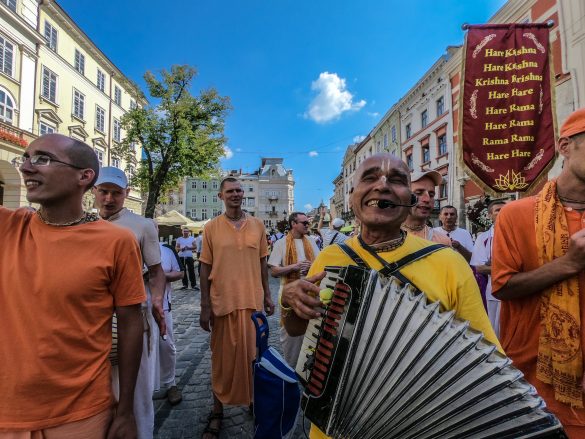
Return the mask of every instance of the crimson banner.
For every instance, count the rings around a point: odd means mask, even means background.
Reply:
[[[555,156],[555,140],[549,57],[549,27],[545,24],[502,24],[470,26],[466,39],[462,98],[460,108],[460,156],[474,180],[486,190],[501,192],[527,191],[530,187],[550,166]]]

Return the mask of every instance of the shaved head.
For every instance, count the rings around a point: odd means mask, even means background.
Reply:
[[[90,146],[83,142],[73,138],[60,134],[53,133],[42,136],[42,138],[56,144],[60,144],[65,146],[65,153],[72,164],[78,167],[86,169],[92,169],[94,172],[94,177],[90,184],[85,189],[86,191],[92,188],[99,175],[99,162],[96,153]]]
[[[407,165],[399,158],[389,153],[378,153],[364,160],[358,167],[354,175],[351,190],[355,187],[366,170],[376,169],[380,170],[384,174],[388,174],[391,169],[397,170],[398,172],[402,172],[407,176],[409,186],[410,184],[410,171]]]

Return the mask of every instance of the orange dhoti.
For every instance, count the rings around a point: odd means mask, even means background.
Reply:
[[[252,362],[256,356],[256,332],[251,316],[254,310],[247,309],[234,311],[224,316],[215,316],[211,333],[212,390],[214,394],[222,404],[247,406],[252,403],[253,396],[252,373]]]

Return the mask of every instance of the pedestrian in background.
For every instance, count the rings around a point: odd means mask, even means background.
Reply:
[[[166,279],[163,307],[167,331],[166,337],[154,337],[158,341],[157,350],[157,360],[155,364],[155,390],[153,395],[153,399],[167,399],[171,405],[175,405],[181,402],[182,398],[182,394],[176,383],[175,375],[176,371],[176,348],[174,340],[172,305],[172,282],[182,279],[184,274],[178,255],[164,243],[159,243],[161,251],[161,263]]]
[[[294,212],[289,216],[288,221],[290,231],[286,238],[276,242],[268,260],[268,264],[272,277],[280,277],[279,303],[284,285],[297,279],[305,277],[313,261],[319,253],[319,249],[314,240],[308,234],[310,224],[306,215],[300,212]],[[295,367],[303,341],[303,336],[290,336],[282,326],[281,318],[280,341],[285,360],[293,367]],[[281,307],[281,313],[286,313]]]
[[[343,226],[344,226],[345,222],[342,218],[331,218],[331,220],[328,227],[324,227],[324,219],[326,212],[325,206],[322,206],[320,210],[320,216],[318,225],[318,229],[321,235],[322,239],[322,248],[324,248],[335,243],[340,243],[345,241],[348,237],[340,231]]]
[[[457,210],[454,206],[449,205],[441,207],[439,218],[441,220],[442,226],[434,228],[434,231],[445,234],[451,241],[451,246],[465,258],[469,262],[471,258],[471,254],[473,250],[474,242],[470,234],[467,230],[457,226],[458,215]]]
[[[499,212],[506,203],[506,200],[495,200],[490,202],[487,208],[489,216],[492,222],[492,226],[486,231],[479,234],[476,239],[471,259],[470,264],[476,271],[482,275],[487,276],[487,281],[485,285],[485,293],[487,313],[495,333],[499,337],[499,329],[500,301],[493,296],[491,282],[492,250],[495,226]]]
[[[186,227],[182,229],[182,236],[176,239],[176,249],[182,262],[185,271],[183,279],[182,278],[183,289],[187,289],[190,281],[192,289],[198,289],[195,275],[194,266],[193,251],[197,251],[196,243],[196,239],[190,234],[190,230]]]

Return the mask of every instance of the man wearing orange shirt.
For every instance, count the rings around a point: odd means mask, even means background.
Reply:
[[[4,311],[0,326],[4,341],[0,345],[0,395],[0,439],[60,438],[109,439],[136,439],[136,426],[133,410],[134,389],[142,350],[142,322],[140,304],[146,298],[142,279],[139,249],[131,232],[110,224],[82,210],[82,196],[97,180],[99,164],[94,152],[88,145],[57,133],[39,137],[28,146],[18,163],[27,189],[27,200],[41,205],[37,212],[25,208],[13,211],[0,207],[0,267],[0,308]],[[112,309],[117,311],[120,331],[119,345],[120,393],[119,403],[113,415],[109,354],[112,341]]]
[[[240,182],[231,176],[221,181],[219,197],[225,204],[225,212],[207,223],[204,228],[202,252],[200,257],[201,271],[200,281],[201,289],[201,304],[200,325],[206,331],[211,331],[212,388],[214,405],[203,434],[203,439],[219,438],[224,404],[249,406],[252,402],[252,362],[256,355],[256,335],[251,316],[254,311],[263,310],[270,316],[274,311],[268,281],[267,257],[268,253],[265,227],[260,220],[245,213],[241,208],[244,193]]]
[[[583,325],[585,321],[585,107],[571,114],[561,128],[557,148],[564,160],[562,172],[557,179],[547,182],[539,194],[510,203],[501,210],[497,220],[493,248],[492,287],[494,296],[501,300],[500,339],[504,349],[546,402],[548,409],[557,415],[571,438],[585,438],[585,410],[583,406],[583,394],[585,330]]]

